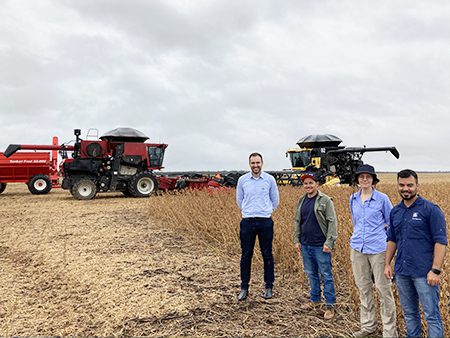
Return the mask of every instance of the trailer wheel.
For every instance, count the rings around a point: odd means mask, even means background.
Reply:
[[[0,194],[4,191],[7,185],[7,183],[0,183]]]
[[[50,178],[47,176],[42,174],[38,174],[38,175],[33,176],[27,184],[29,191],[33,194],[39,195],[43,194],[47,194],[52,188],[52,184]]]
[[[92,180],[88,179],[81,179],[76,182],[72,187],[70,191],[74,198],[78,199],[79,200],[89,200],[94,198],[97,192],[97,188],[95,184]]]
[[[131,195],[135,197],[147,197],[149,196],[158,189],[158,184],[155,176],[148,172],[142,172],[133,176],[129,183],[127,188]]]

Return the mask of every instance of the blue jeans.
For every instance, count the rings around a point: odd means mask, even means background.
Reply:
[[[272,243],[274,235],[273,228],[273,220],[270,218],[264,218],[257,217],[253,218],[242,218],[240,225],[240,237],[242,253],[240,265],[241,279],[241,289],[246,289],[248,291],[251,273],[251,264],[256,238],[257,236],[264,264],[264,280],[266,288],[272,288],[274,281],[274,261],[272,251]]]
[[[315,246],[301,245],[301,251],[304,270],[308,277],[310,285],[310,302],[321,302],[321,283],[320,276],[323,283],[323,292],[327,307],[335,304],[336,300],[334,281],[332,273],[331,254],[323,252],[323,246]]]
[[[425,319],[428,325],[428,337],[436,338],[437,337],[444,337],[442,320],[439,309],[439,286],[431,286],[427,284],[427,278],[425,277],[416,278],[400,275],[396,275],[395,277],[400,299],[406,322],[407,337],[420,337],[421,333],[421,319],[419,309],[419,300],[423,309]]]

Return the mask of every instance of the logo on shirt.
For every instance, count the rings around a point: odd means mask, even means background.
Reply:
[[[419,217],[419,213],[418,212],[414,212],[412,216],[412,220],[417,221],[421,221],[423,220]]]

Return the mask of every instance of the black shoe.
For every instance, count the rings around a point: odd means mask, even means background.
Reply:
[[[246,299],[248,295],[248,290],[242,289],[241,290],[241,291],[239,295],[238,296],[238,301],[242,301]]]
[[[263,295],[263,298],[267,299],[271,299],[273,296],[273,292],[272,288],[266,288]]]

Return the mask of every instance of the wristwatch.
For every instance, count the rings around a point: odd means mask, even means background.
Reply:
[[[431,270],[434,274],[439,275],[441,274],[441,270],[434,268],[431,269]]]

